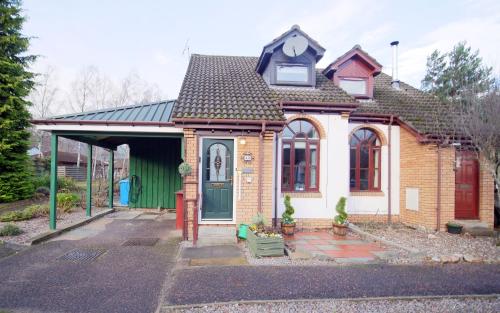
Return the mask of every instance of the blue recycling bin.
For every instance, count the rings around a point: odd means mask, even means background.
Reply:
[[[129,204],[129,199],[130,183],[128,178],[126,179],[124,179],[119,182],[120,186],[120,204],[126,206]]]

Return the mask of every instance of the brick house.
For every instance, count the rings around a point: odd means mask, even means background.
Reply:
[[[237,224],[248,222],[258,213],[262,213],[269,224],[278,223],[284,208],[283,201],[286,194],[291,196],[299,228],[331,227],[335,205],[341,196],[347,197],[350,221],[399,221],[432,229],[443,229],[446,222],[458,219],[479,220],[492,229],[494,193],[493,179],[467,151],[456,150],[456,146],[438,147],[434,140],[437,99],[397,79],[397,71],[392,77],[382,72],[382,65],[357,45],[323,69],[316,68],[316,64],[324,55],[325,49],[296,25],[289,30],[264,46],[260,57],[192,55],[178,99],[158,117],[158,108],[143,109],[138,106],[60,117],[34,122],[41,129],[63,136],[112,149],[139,136],[181,138],[181,145],[159,146],[157,152],[179,155],[169,159],[176,162],[181,158],[194,169],[183,181],[186,238],[197,240],[208,229],[224,229],[235,231]],[[131,147],[131,159],[135,152]]]

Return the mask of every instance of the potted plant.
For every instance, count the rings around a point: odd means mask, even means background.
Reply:
[[[341,197],[338,202],[336,206],[336,209],[337,215],[336,215],[332,224],[333,226],[333,230],[334,234],[342,236],[345,236],[347,233],[348,222],[347,218],[348,216],[345,210],[346,201],[346,197]]]
[[[261,213],[257,215],[257,216],[253,218],[253,223],[248,227],[247,238],[247,243],[250,251],[252,255],[256,257],[275,256],[284,256],[284,241],[282,235],[273,231],[272,229],[265,227],[264,218]]]
[[[290,202],[290,197],[289,195],[285,195],[284,203],[285,207],[285,210],[282,215],[281,224],[281,230],[284,235],[293,235],[295,230],[296,223],[293,217],[294,211],[294,209]]]
[[[192,170],[192,168],[190,164],[186,162],[183,162],[179,165],[178,170],[179,172],[182,177],[185,177],[191,174]]]
[[[454,222],[450,221],[446,224],[447,230],[447,232],[453,234],[461,234],[463,227],[463,226]]]

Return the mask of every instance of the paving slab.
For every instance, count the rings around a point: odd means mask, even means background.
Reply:
[[[217,258],[227,258],[242,257],[243,255],[241,248],[236,245],[220,245],[216,246],[192,247],[184,249],[181,254],[182,258],[190,259]]]
[[[248,265],[246,258],[242,257],[229,257],[225,258],[208,258],[194,259],[190,259],[189,264],[191,266],[229,266]]]

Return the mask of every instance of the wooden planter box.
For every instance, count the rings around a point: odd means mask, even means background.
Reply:
[[[252,231],[248,231],[247,236],[247,240],[250,251],[252,255],[256,257],[271,256],[284,256],[284,242],[283,238],[265,238],[257,237]]]

